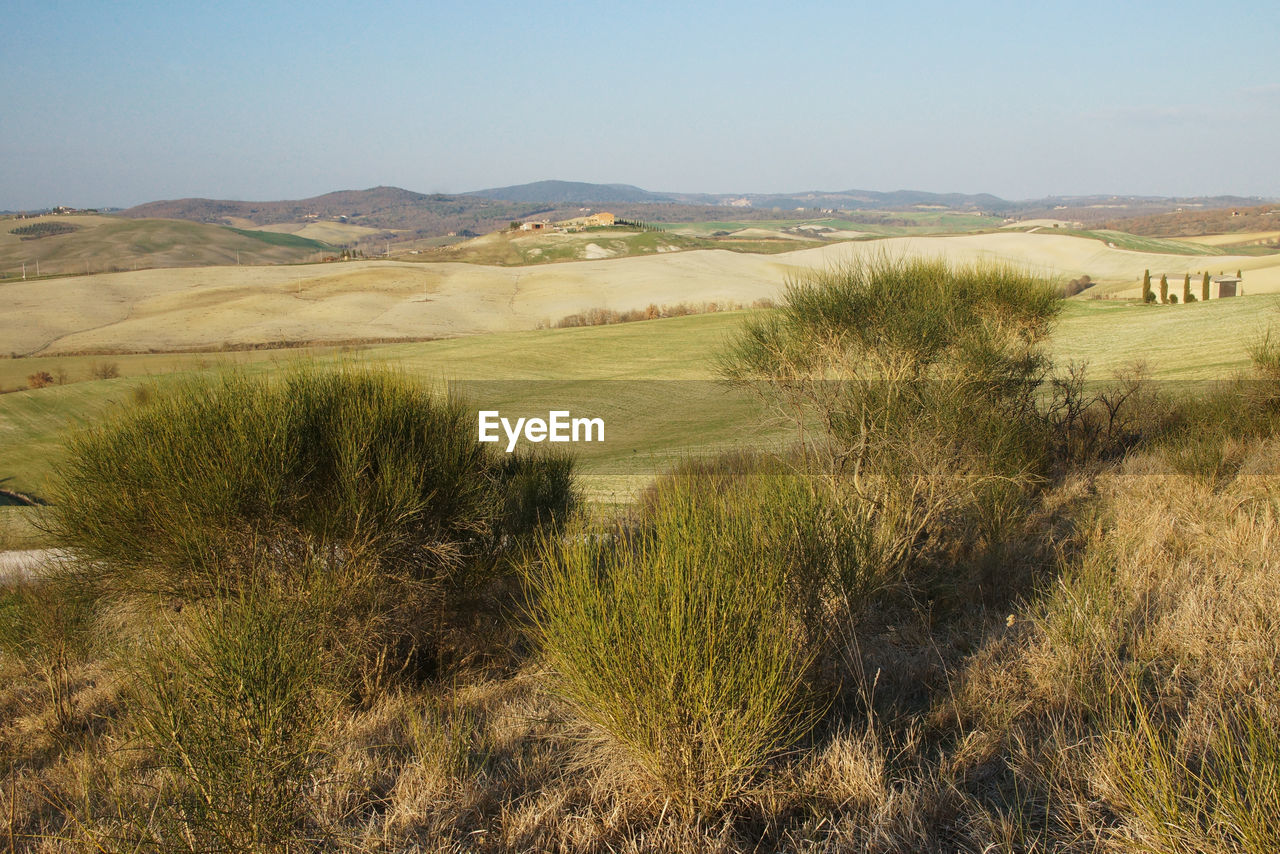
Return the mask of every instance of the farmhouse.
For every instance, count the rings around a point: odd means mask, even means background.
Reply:
[[[1211,281],[1217,286],[1217,298],[1236,297],[1238,287],[1243,280],[1239,277],[1227,275],[1213,277]]]
[[[616,219],[615,215],[609,212],[599,212],[585,217],[585,222],[588,227],[593,226],[614,226]]]

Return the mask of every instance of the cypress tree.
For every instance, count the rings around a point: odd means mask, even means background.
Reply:
[[[1183,292],[1182,297],[1182,301],[1184,304],[1192,302],[1194,298],[1191,292],[1190,277],[1189,272],[1185,274]]]
[[[1210,299],[1210,278],[1209,274],[1206,270],[1203,275],[1202,284],[1202,300],[1207,301]]]
[[[1165,304],[1169,303],[1168,294],[1168,286],[1167,275],[1162,275],[1160,285],[1160,303]]]
[[[1142,293],[1144,302],[1151,302],[1151,282],[1150,271],[1146,270],[1144,273],[1143,282],[1143,289]]]

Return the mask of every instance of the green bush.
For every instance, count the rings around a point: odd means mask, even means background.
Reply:
[[[477,442],[474,422],[460,401],[438,397],[396,373],[348,369],[328,370],[299,369],[276,381],[232,373],[213,380],[193,381],[72,439],[47,521],[55,543],[77,556],[75,580],[99,598],[185,603],[234,594],[265,581],[301,596],[323,596],[333,607],[329,622],[346,634],[332,641],[383,655],[389,643],[402,663],[430,652],[451,596],[487,580],[537,525],[565,517],[574,500],[571,462],[564,458],[505,455]]]
[[[750,319],[721,362],[725,376],[754,386],[795,418],[812,445],[806,455],[862,504],[861,512],[872,518],[884,566],[903,569],[923,556],[970,549],[998,541],[1031,487],[1048,476],[1052,439],[1039,404],[1040,389],[1051,367],[1040,346],[1061,306],[1051,282],[1003,266],[951,267],[941,261],[877,258],[802,276],[789,284],[779,311]]]
[[[812,630],[805,622],[831,556],[814,519],[812,493],[804,478],[758,474],[710,489],[706,479],[675,477],[662,482],[649,496],[637,527],[604,533],[582,529],[562,540],[544,540],[532,572],[538,605],[534,619],[535,633],[564,693],[584,720],[606,736],[640,779],[688,813],[717,810],[738,795],[777,752],[797,740],[813,722],[812,705],[806,702],[805,674],[814,654]]]
[[[72,439],[50,514],[51,534],[89,565],[96,586],[123,594],[150,593],[190,599],[237,587],[251,568],[306,574],[319,566],[331,572],[364,571],[439,583],[457,579],[479,560],[492,555],[503,535],[525,535],[535,519],[564,515],[572,502],[571,465],[562,459],[546,462],[501,456],[476,442],[474,423],[460,401],[436,397],[398,374],[350,370],[324,371],[298,370],[276,383],[239,374],[191,383]]]

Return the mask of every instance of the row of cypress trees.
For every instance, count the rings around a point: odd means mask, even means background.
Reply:
[[[1145,270],[1143,280],[1143,301],[1148,304],[1156,302],[1156,296],[1153,291],[1150,270]],[[1160,281],[1159,303],[1170,304],[1169,285],[1167,275],[1162,275]],[[1188,272],[1184,277],[1182,303],[1193,303],[1196,299],[1191,290],[1191,278]],[[1206,301],[1210,299],[1210,274],[1205,270],[1202,278],[1200,299]],[[1177,303],[1177,296],[1172,296],[1172,302]],[[1237,278],[1241,278],[1241,272],[1237,271]]]

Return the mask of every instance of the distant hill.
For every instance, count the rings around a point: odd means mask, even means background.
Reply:
[[[806,209],[855,210],[901,210],[919,207],[934,207],[955,210],[999,210],[1009,206],[1009,202],[989,194],[942,194],[918,191],[875,192],[855,189],[842,191],[812,191],[788,194],[748,194],[719,197],[722,204],[749,202],[751,207],[779,208],[783,210]]]
[[[465,195],[514,202],[530,203],[585,204],[651,203],[674,202],[678,199],[674,195],[650,192],[631,185],[621,184],[600,184],[555,180],[545,180],[526,184],[475,191]]]
[[[559,213],[553,203],[515,203],[468,195],[423,194],[386,186],[357,191],[338,191],[307,199],[262,202],[202,199],[197,198],[152,202],[125,210],[119,215],[132,218],[168,218],[238,226],[320,221],[337,221],[400,233],[388,237],[425,237],[457,232],[487,233],[516,219]]]
[[[901,209],[919,205],[936,206],[952,209],[991,209],[1010,204],[994,195],[941,194],[906,190],[887,193],[858,190],[836,191],[812,191],[788,194],[722,194],[654,192],[625,184],[600,184],[555,180],[545,180],[526,184],[475,191],[466,195],[516,202],[537,202],[565,204],[678,204],[686,206],[725,206],[775,208],[828,208],[850,210],[881,209]]]
[[[992,194],[938,193],[910,190],[883,192],[856,189],[769,194],[710,194],[650,191],[631,185],[549,180],[459,194],[424,194],[389,186],[335,192],[307,199],[257,202],[203,199],[183,199],[154,202],[130,208],[119,215],[132,218],[167,218],[247,228],[295,223],[339,223],[374,230],[362,233],[362,243],[452,237],[461,238],[497,231],[513,220],[544,219],[554,221],[580,215],[583,207],[605,208],[625,219],[666,222],[778,219],[781,215],[821,216],[833,212],[951,211],[1021,219],[1044,217],[1077,221],[1093,226],[1118,219],[1170,213],[1180,207],[1213,208],[1256,205],[1266,200],[1227,196],[1184,198],[1100,195],[1008,201]]]
[[[93,273],[152,268],[167,268],[241,264],[246,265],[288,263],[316,260],[335,251],[330,245],[295,235],[233,228],[224,226],[168,219],[126,219],[96,215],[75,215],[0,221],[0,276],[8,280],[20,275],[25,263],[28,275],[42,274]]]
[[[1260,232],[1280,230],[1280,206],[1274,203],[1258,206],[1219,207],[1212,209],[1184,209],[1168,213],[1115,220],[1108,223],[1107,227],[1139,235],[1171,237],[1194,236],[1213,234]]]

